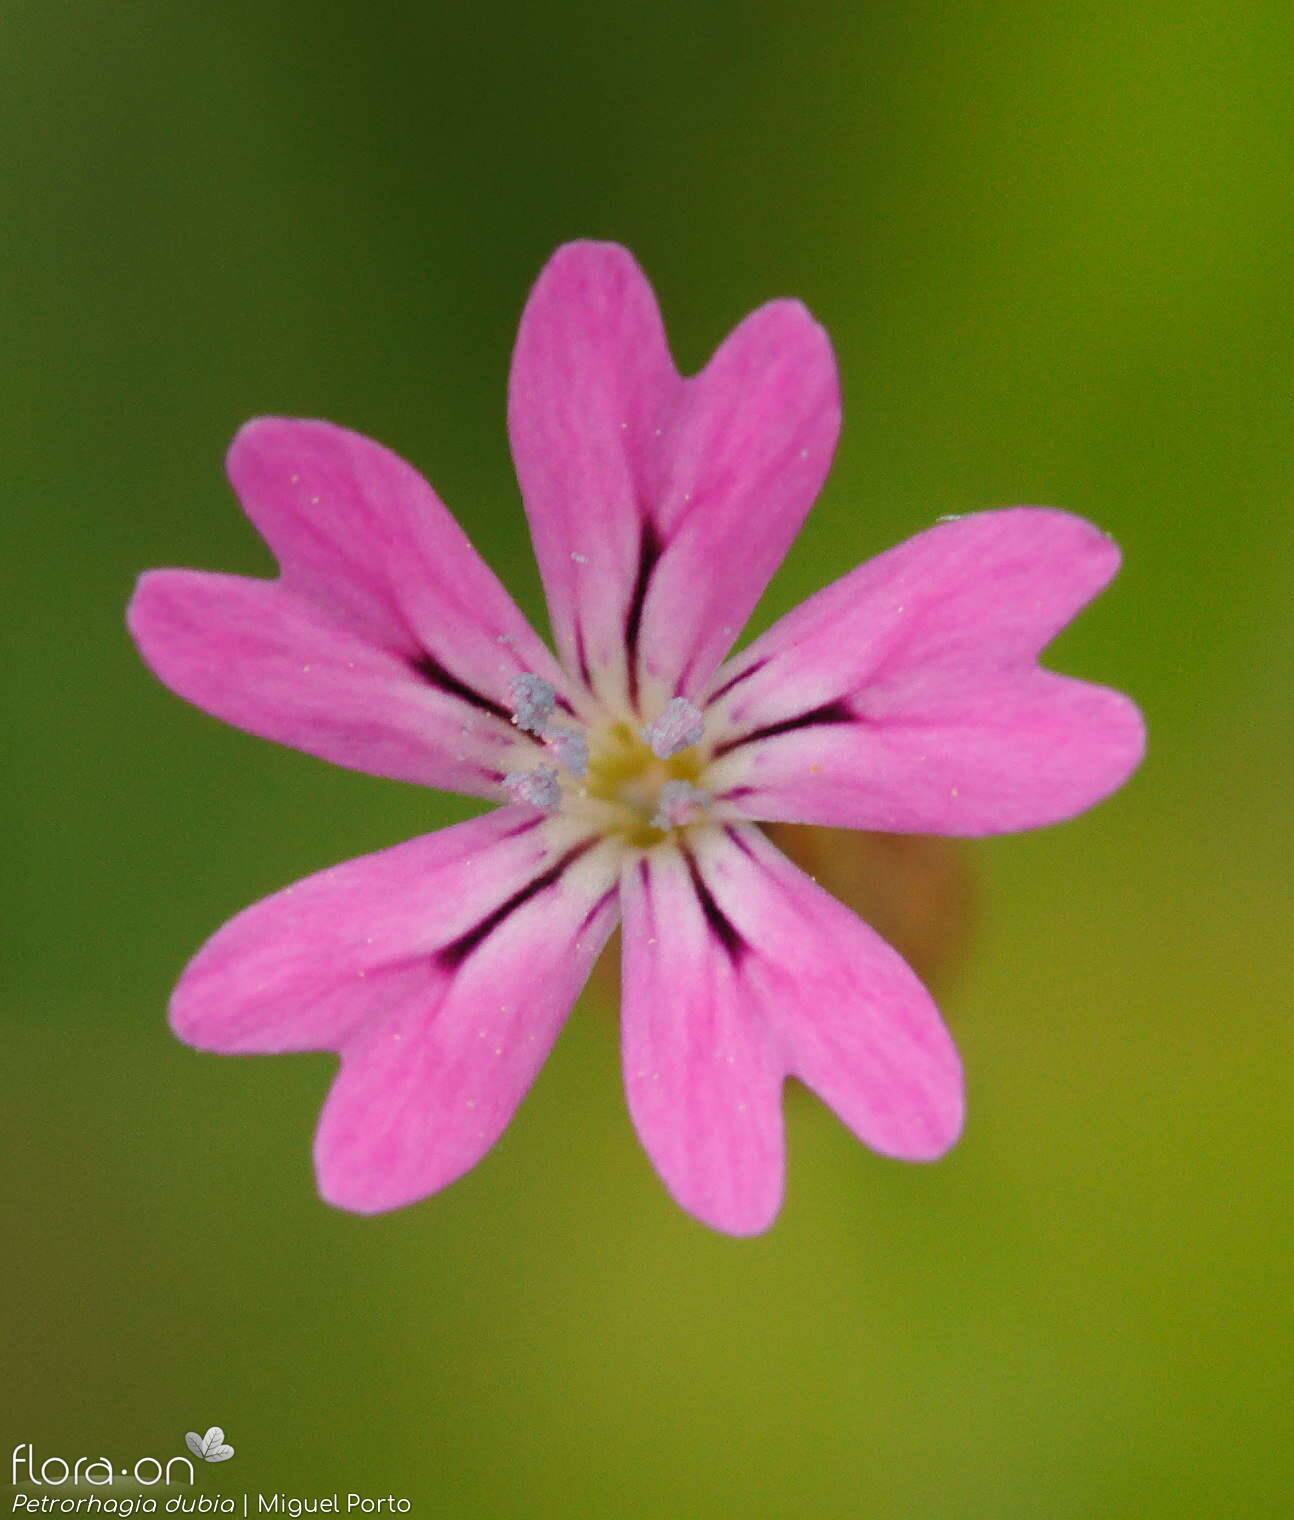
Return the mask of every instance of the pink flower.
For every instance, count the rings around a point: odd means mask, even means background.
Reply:
[[[629,1108],[642,1143],[676,1201],[707,1224],[738,1235],[766,1229],[783,1195],[782,1081],[802,1080],[868,1145],[891,1157],[928,1161],[956,1141],[964,1113],[959,1058],[930,997],[899,955],[771,846],[758,821],[795,821],[876,830],[975,835],[1043,826],[1082,811],[1123,783],[1143,752],[1140,715],[1123,695],[1040,669],[1036,654],[1115,573],[1119,552],[1103,533],[1063,511],[1029,508],[984,512],[929,529],[822,590],[727,663],[721,663],[820,490],[837,440],[840,401],[829,339],[799,303],[778,300],[748,316],[694,379],[676,374],[650,287],[628,253],[614,245],[576,243],[557,251],[524,312],[509,385],[509,433],[558,646],[553,658],[424,480],[379,445],[328,423],[261,419],[240,431],[228,459],[235,492],[282,567],[277,582],[173,569],[145,574],[129,610],[129,626],[154,673],[187,700],[244,729],[353,768],[502,803],[487,815],[317,874],[240,913],[199,951],[173,994],[172,1027],[193,1046],[228,1053],[335,1049],[342,1060],[315,1138],[319,1189],[332,1204],[368,1213],[404,1205],[455,1181],[491,1148],[527,1091],[616,920],[623,919],[623,1065]]]

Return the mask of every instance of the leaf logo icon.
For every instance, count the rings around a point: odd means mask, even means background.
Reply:
[[[234,1455],[234,1448],[224,1442],[224,1432],[220,1427],[212,1426],[201,1437],[195,1432],[188,1432],[185,1438],[188,1449],[196,1456],[208,1462],[216,1462],[228,1460]]]

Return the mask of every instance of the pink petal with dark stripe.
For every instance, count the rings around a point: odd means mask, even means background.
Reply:
[[[860,920],[804,876],[755,830],[744,826],[730,834],[699,835],[694,856],[661,849],[626,867],[622,881],[624,924],[623,1057],[628,1104],[640,1138],[675,1200],[707,1224],[737,1235],[757,1233],[769,1226],[780,1205],[784,1162],[779,1092],[785,1075],[796,1075],[821,1096],[865,1143],[884,1154],[911,1160],[931,1160],[955,1142],[962,1120],[961,1073],[957,1055],[928,994],[900,957]]]
[[[567,687],[551,656],[426,483],[405,463],[375,443],[327,423],[261,419],[242,428],[229,454],[230,476],[250,516],[280,561],[282,576],[274,582],[188,571],[154,571],[142,577],[128,614],[129,626],[147,662],[159,677],[187,700],[242,728],[352,768],[450,790],[497,798],[499,777],[534,756],[510,722],[510,683],[522,671],[535,673],[565,694]]]
[[[513,451],[560,652],[569,669],[587,672],[600,696],[626,710],[654,713],[671,696],[700,690],[740,630],[815,498],[828,469],[839,426],[839,398],[833,357],[826,335],[799,303],[780,300],[758,310],[734,331],[698,376],[684,381],[673,367],[653,292],[630,254],[613,244],[576,243],[559,250],[540,276],[523,316],[512,368],[508,414]]]
[[[933,528],[867,563],[800,605],[717,674],[706,726],[719,758],[706,783],[752,818],[896,831],[972,835],[1025,829],[1071,817],[1117,789],[1139,763],[1144,747],[1144,726],[1135,704],[1117,692],[1045,671],[1036,664],[1039,651],[1114,575],[1120,559],[1113,541],[1083,520],[1052,509],[1017,508],[979,514]]]
[[[211,939],[187,969],[172,1000],[172,1027],[190,1044],[227,1053],[330,1049],[342,1052],[342,1067],[321,1119],[315,1150],[321,1190],[330,1202],[365,1213],[394,1207],[435,1191],[466,1171],[495,1142],[533,1080],[617,917],[614,867],[596,847],[528,808],[508,808],[317,874],[242,912]]]
[[[314,604],[276,582],[194,571],[161,570],[142,575],[128,614],[129,626],[148,665],[168,687],[200,708],[240,728],[356,770],[471,795],[498,798],[501,777],[540,752],[509,723],[506,708],[476,694],[463,698],[456,683],[445,684],[434,667],[416,667],[406,658],[338,627]]]

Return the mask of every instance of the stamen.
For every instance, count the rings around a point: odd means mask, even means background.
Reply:
[[[534,674],[524,672],[514,677],[509,685],[513,708],[512,722],[522,730],[541,736],[555,705],[557,695],[551,684]]]
[[[684,697],[674,697],[666,705],[664,711],[641,731],[641,736],[659,759],[666,759],[698,742],[704,734],[703,718],[699,709]]]
[[[555,723],[547,723],[542,731],[542,735],[553,751],[562,767],[577,779],[584,779],[588,772],[589,750],[587,737],[579,730]]]
[[[652,826],[663,831],[682,826],[694,820],[698,812],[708,807],[713,799],[711,794],[683,780],[672,780],[662,786],[658,795],[658,809],[651,821]]]
[[[531,772],[510,772],[503,777],[502,785],[514,802],[533,806],[547,812],[555,811],[561,803],[561,790],[556,770],[547,766],[541,766]]]

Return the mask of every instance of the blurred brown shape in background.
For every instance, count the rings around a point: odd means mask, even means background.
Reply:
[[[976,921],[977,895],[975,874],[969,850],[963,842],[938,836],[859,831],[810,825],[773,823],[762,825],[769,838],[803,871],[867,922],[900,953],[925,984],[933,989],[945,988],[965,962]]]

